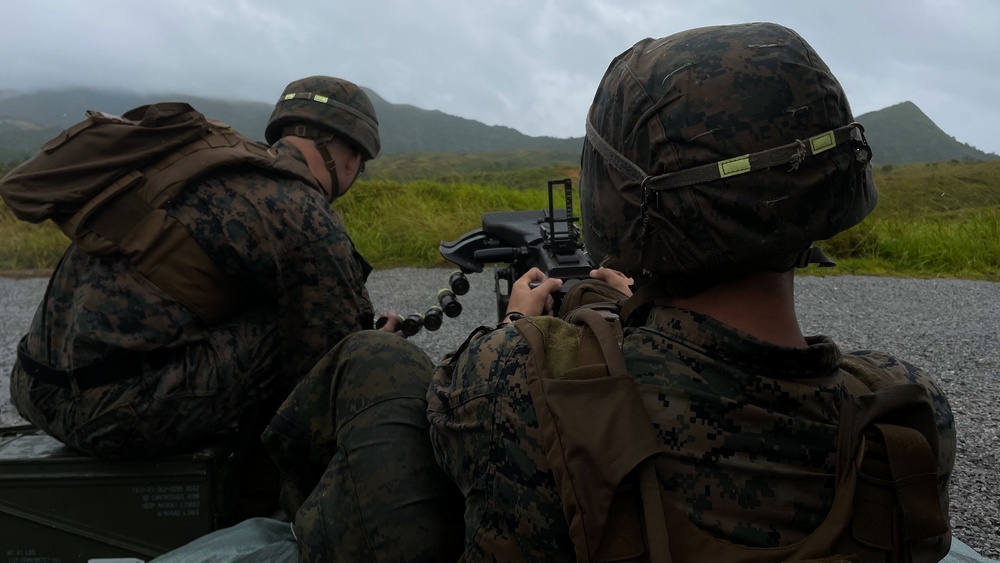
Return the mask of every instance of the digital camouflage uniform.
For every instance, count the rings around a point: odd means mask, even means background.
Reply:
[[[428,440],[427,402],[426,394],[433,365],[421,349],[397,335],[376,331],[365,331],[349,336],[319,362],[286,400],[262,436],[262,442],[283,473],[282,505],[293,520],[300,561],[377,561],[382,562],[455,561],[462,549],[462,496],[436,462]]]
[[[827,336],[807,337],[808,347],[796,348],[767,343],[701,314],[671,307],[656,307],[641,328],[626,329],[623,351],[629,372],[634,378],[664,449],[655,462],[660,483],[683,512],[702,529],[733,543],[762,547],[785,545],[801,539],[818,526],[833,503],[836,431],[845,372],[838,368],[843,353]],[[512,325],[477,336],[463,353],[435,371],[428,396],[432,441],[437,459],[466,495],[466,561],[491,560],[492,554],[522,553],[525,561],[575,561],[575,554],[523,371],[531,348]],[[933,401],[940,435],[938,473],[943,506],[947,509],[949,480],[955,454],[955,423],[947,400],[925,372],[886,353],[858,352],[854,354],[926,388]]]
[[[78,390],[41,383],[28,376],[19,364],[14,366],[11,383],[12,399],[22,416],[62,441],[92,455],[149,455],[182,448],[219,430],[234,429],[244,408],[272,397],[283,397],[338,340],[371,324],[373,310],[364,283],[369,268],[355,249],[340,218],[314,186],[253,172],[233,171],[214,174],[193,184],[171,203],[168,213],[182,223],[217,266],[249,287],[254,298],[250,308],[215,326],[207,326],[191,312],[130,268],[128,261],[118,255],[90,256],[71,246],[55,270],[23,344],[28,357],[55,370],[73,370],[125,355],[141,360],[141,376],[123,379],[103,386]],[[282,140],[273,149],[302,155]]]

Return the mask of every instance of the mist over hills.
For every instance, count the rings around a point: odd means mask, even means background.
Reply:
[[[82,119],[86,110],[93,109],[118,114],[148,103],[160,101],[186,101],[207,116],[224,121],[250,137],[262,140],[264,127],[273,107],[270,103],[202,98],[180,94],[142,94],[124,91],[85,89],[46,90],[23,92],[0,88],[0,161],[20,160],[34,153],[39,146],[65,128]],[[435,110],[426,110],[407,104],[390,103],[371,90],[367,90],[379,118],[384,154],[429,153],[500,153],[514,151],[536,150],[577,158],[582,145],[582,138],[531,137],[509,127],[488,125]],[[875,150],[874,158],[877,165],[900,164],[915,162],[997,160],[1000,156],[984,152],[957,140],[943,131],[912,102],[905,102],[856,117],[864,125],[867,137]]]
[[[20,152],[33,153],[41,143],[83,118],[86,110],[93,109],[118,114],[145,104],[162,101],[185,101],[206,115],[225,122],[252,138],[263,140],[264,128],[273,108],[271,103],[211,99],[177,94],[145,95],[130,92],[83,89],[46,90],[0,98],[0,155]],[[435,110],[426,110],[407,104],[395,104],[388,102],[371,90],[367,90],[379,119],[383,154],[438,152],[475,153],[523,150],[542,150],[578,154],[583,138],[531,137],[505,126],[490,126],[474,120],[454,116]],[[31,123],[45,131],[34,135],[14,121]]]

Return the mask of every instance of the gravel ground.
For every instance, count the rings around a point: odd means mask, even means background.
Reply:
[[[954,280],[924,280],[846,276],[798,278],[796,299],[803,330],[808,334],[828,334],[846,350],[869,349],[889,351],[931,372],[948,395],[957,420],[959,440],[956,468],[953,479],[951,517],[955,535],[987,557],[1000,558],[1000,435],[1000,416],[994,413],[1000,392],[1000,355],[996,341],[1000,330],[1000,284]],[[0,279],[0,421],[5,425],[22,422],[8,402],[8,380],[16,345],[45,289],[45,279]],[[374,272],[368,286],[377,307],[386,310],[394,308],[401,313],[423,312],[433,304],[437,290],[446,286],[450,270],[398,269]],[[476,325],[496,323],[492,273],[470,276],[472,291],[460,299],[465,309],[458,318],[447,318],[439,331],[420,333],[411,339],[436,360],[457,347]]]

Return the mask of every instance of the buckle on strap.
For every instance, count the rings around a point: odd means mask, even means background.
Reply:
[[[823,250],[814,246],[810,246],[797,255],[793,264],[795,268],[804,268],[812,264],[816,264],[821,267],[832,267],[837,266],[835,262],[827,256]]]

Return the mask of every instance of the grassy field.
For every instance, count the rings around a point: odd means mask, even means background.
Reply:
[[[447,266],[436,250],[441,240],[453,240],[466,231],[479,227],[481,212],[545,208],[547,204],[546,180],[570,177],[576,183],[579,173],[573,160],[526,154],[493,157],[446,155],[397,156],[379,160],[349,194],[335,203],[360,251],[378,268]],[[838,263],[838,268],[806,271],[825,274],[845,273],[918,277],[954,277],[1000,281],[1000,162],[967,163],[947,162],[878,168],[875,175],[880,193],[879,207],[864,223],[821,244]],[[66,238],[52,225],[32,225],[16,220],[4,206],[0,208],[0,271],[52,268],[67,245]]]
[[[921,277],[947,277],[1000,280],[1000,162],[971,163],[943,162],[913,164],[895,168],[885,167],[876,171],[875,178],[879,191],[879,204],[874,213],[858,226],[822,244],[838,261],[838,273],[851,273]]]

